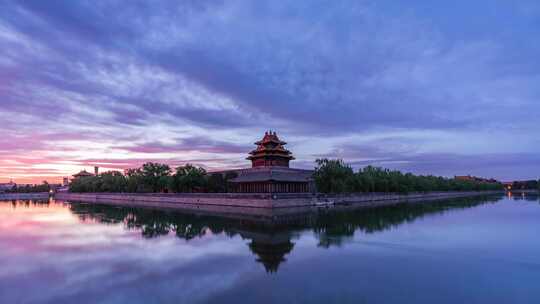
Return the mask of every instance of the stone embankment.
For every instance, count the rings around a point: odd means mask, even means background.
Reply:
[[[42,193],[0,193],[0,200],[46,200],[50,197],[48,192],[44,192]]]
[[[57,193],[55,199],[59,200],[106,204],[164,208],[183,209],[233,208],[238,207],[247,208],[270,209],[341,205],[359,205],[372,206],[393,204],[403,202],[413,202],[428,201],[496,194],[503,194],[503,191],[480,191],[476,192],[433,192],[404,194],[382,193],[369,193],[336,195],[322,194],[307,194],[303,193],[293,194],[240,194],[236,193],[224,194],[145,194],[123,193]]]

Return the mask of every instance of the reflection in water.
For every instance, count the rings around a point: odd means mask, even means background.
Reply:
[[[252,252],[258,256],[257,262],[262,263],[268,273],[272,273],[277,272],[280,264],[285,261],[285,256],[291,252],[295,244],[291,240],[290,235],[285,233],[279,234],[251,233],[246,232],[242,234],[243,237],[247,237],[253,240],[249,243],[249,247]]]
[[[12,200],[10,201],[12,209],[20,208],[41,207],[46,207],[46,208],[50,207],[52,201],[52,197],[47,200]]]
[[[536,284],[540,279],[540,245],[538,239],[540,208],[538,196],[515,194],[511,199],[504,197],[494,204],[492,199],[455,200],[430,204],[404,204],[392,207],[353,210],[353,205],[319,209],[306,215],[290,214],[279,210],[272,215],[277,217],[227,219],[168,211],[61,202],[7,201],[0,204],[0,303],[145,303],[404,303],[459,303],[472,301],[479,303],[537,303],[540,299],[540,291]],[[24,288],[20,286],[39,286],[39,288]]]
[[[533,192],[507,192],[507,196],[509,199],[513,199],[515,201],[523,201],[521,200],[530,201],[536,201],[540,202],[540,193],[535,191]]]
[[[427,215],[441,214],[449,210],[464,209],[469,208],[488,203],[496,203],[500,197],[467,198],[455,199],[444,202],[440,202],[413,204],[399,204],[399,205],[358,210],[354,212],[339,212],[331,213],[326,216],[317,216],[310,227],[319,235],[320,246],[325,247],[329,247],[333,245],[340,245],[347,239],[351,239],[356,231],[360,231],[366,233],[372,233],[382,231],[396,227],[404,223],[412,222]]]
[[[248,220],[231,219],[148,209],[77,203],[69,204],[71,212],[77,215],[81,221],[86,222],[91,221],[106,224],[123,224],[128,230],[141,230],[141,235],[145,238],[154,238],[174,233],[177,237],[188,241],[195,238],[201,238],[208,234],[224,234],[231,238],[239,234],[243,239],[250,239],[249,248],[257,257],[257,261],[263,264],[267,272],[272,273],[276,272],[282,262],[286,261],[286,257],[293,249],[295,244],[292,239],[302,231],[313,231],[318,239],[320,247],[327,248],[334,246],[341,246],[353,237],[355,232],[372,233],[393,228],[405,223],[412,222],[426,215],[441,214],[448,210],[471,208],[479,205],[499,201],[499,197],[455,199],[445,202],[414,204],[402,204],[393,206],[365,209],[332,211],[332,209],[299,217],[291,222],[289,218],[286,225],[276,219],[275,223],[257,222],[252,219]]]
[[[140,230],[143,237],[152,238],[174,233],[177,237],[188,241],[192,239],[204,237],[207,233],[216,234],[224,234],[229,237],[240,236],[251,241],[248,245],[252,252],[258,256],[257,260],[263,264],[267,272],[276,272],[281,262],[285,261],[285,255],[291,251],[294,245],[291,241],[291,233],[282,227],[275,227],[261,226],[249,221],[233,220],[222,218],[156,210],[136,208],[113,207],[105,205],[74,203],[70,205],[71,211],[83,221],[95,221],[106,224],[116,224],[123,223],[126,228]]]

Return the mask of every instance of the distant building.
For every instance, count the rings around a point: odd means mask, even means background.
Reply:
[[[238,176],[230,181],[232,192],[247,193],[287,193],[310,192],[314,191],[313,174],[314,170],[295,169],[289,167],[289,162],[294,159],[291,152],[284,148],[286,142],[280,140],[275,132],[266,132],[262,140],[256,142],[257,148],[250,152],[247,159],[252,161],[252,167],[246,169],[234,170]]]
[[[86,171],[87,170],[83,170],[78,173],[73,175],[72,174],[73,179],[77,179],[87,177],[95,176],[95,175],[91,173]]]
[[[99,168],[100,167],[96,166],[94,168],[94,173],[89,173],[91,172],[86,171],[86,169],[84,169],[78,173],[73,175],[72,174],[73,179],[81,178],[86,177],[97,176],[99,173]],[[64,183],[66,181],[65,177],[64,179]]]

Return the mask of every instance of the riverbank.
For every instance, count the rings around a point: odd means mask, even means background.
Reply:
[[[47,192],[42,192],[38,193],[1,193],[0,196],[0,200],[45,200],[49,199],[49,193]]]
[[[433,192],[404,194],[380,193],[345,194],[337,195],[296,193],[298,194],[241,194],[237,193],[217,194],[202,193],[192,194],[146,194],[124,193],[57,193],[55,199],[64,201],[139,207],[146,207],[162,209],[172,209],[190,212],[221,215],[234,215],[272,217],[278,215],[303,213],[324,208],[349,206],[355,208],[385,206],[407,202],[422,202],[452,199],[457,198],[503,194],[503,191],[477,191],[473,192]]]

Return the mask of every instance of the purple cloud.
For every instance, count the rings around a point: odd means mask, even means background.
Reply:
[[[459,155],[473,159],[509,157],[514,167],[495,172],[480,168],[479,173],[528,177],[536,174],[520,160],[520,155],[535,155],[540,149],[540,143],[536,138],[540,128],[536,122],[540,109],[540,63],[534,60],[540,49],[537,41],[539,12],[534,1],[523,1],[516,5],[483,1],[433,5],[414,0],[405,10],[400,3],[348,2],[332,4],[317,1],[304,3],[252,2],[238,0],[227,2],[202,1],[188,2],[164,1],[158,6],[139,1],[119,3],[0,2],[0,118],[4,122],[0,129],[5,134],[16,132],[22,136],[9,135],[0,149],[9,158],[16,153],[41,154],[43,159],[61,157],[82,167],[88,159],[142,159],[136,153],[154,154],[179,152],[177,159],[205,159],[208,155],[194,156],[188,153],[212,154],[241,153],[266,129],[277,129],[291,145],[299,166],[308,167],[317,155],[332,155],[347,139],[353,144],[363,138],[397,138],[407,146],[414,146],[414,155],[438,155],[430,157],[436,165],[424,168],[435,174],[448,174],[456,165],[452,159],[440,155]],[[396,150],[392,141],[379,141],[381,151]],[[23,139],[47,129],[52,138]],[[239,160],[219,160],[223,167],[244,162]],[[409,151],[398,150],[395,159],[411,157]],[[485,23],[478,23],[476,15],[485,15]],[[0,171],[0,181],[9,173]],[[474,137],[472,145],[463,139]],[[74,167],[63,168],[65,174]],[[47,162],[54,169],[57,163]]]

